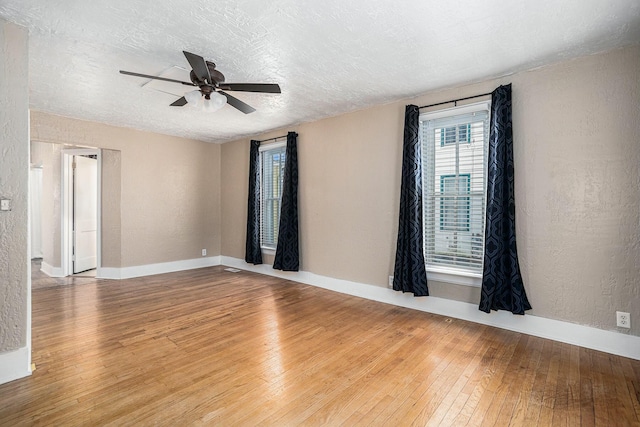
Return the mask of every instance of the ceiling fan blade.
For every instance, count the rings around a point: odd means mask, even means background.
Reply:
[[[183,106],[187,104],[187,101],[185,97],[184,96],[171,103],[170,106]]]
[[[246,114],[249,114],[257,110],[240,100],[224,92],[220,91],[219,92],[227,98],[227,103],[233,107],[237,109]]]
[[[120,70],[121,75],[122,74],[134,76],[165,81],[177,83],[190,86],[195,86],[194,84],[190,82],[186,82],[178,80],[172,79],[156,76],[144,74],[137,73],[126,71]]]
[[[249,83],[220,83],[219,88],[224,90],[235,91],[253,92],[272,93],[281,93],[281,90],[278,84]]]
[[[203,57],[186,51],[182,51],[191,66],[197,78],[201,81],[205,81],[211,85],[212,82],[208,67]]]

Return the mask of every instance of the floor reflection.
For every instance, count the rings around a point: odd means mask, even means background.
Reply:
[[[278,312],[278,308],[275,303],[272,295],[269,298],[263,301],[262,316],[263,333],[265,337],[265,343],[269,349],[268,356],[261,361],[263,374],[263,379],[267,382],[270,395],[274,398],[282,398],[284,390],[282,386],[283,382],[284,369],[280,336],[280,325]]]

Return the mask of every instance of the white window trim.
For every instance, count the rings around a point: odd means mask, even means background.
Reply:
[[[459,285],[474,287],[481,287],[482,281],[482,275],[443,267],[439,268],[433,267],[426,267],[427,276],[427,280]]]
[[[275,142],[264,145],[259,145],[259,153],[283,147],[285,147],[287,143],[286,141],[281,141],[279,142]],[[266,255],[275,255],[277,249],[272,247],[262,245],[262,217],[260,220],[260,228],[261,226],[260,234],[261,252]],[[259,158],[260,166],[259,166],[262,171],[262,162],[263,158],[260,154]],[[262,192],[262,180],[259,186]],[[260,179],[262,179],[262,175]],[[261,198],[262,201],[262,195]]]
[[[420,121],[432,120],[453,115],[459,115],[468,114],[480,111],[486,111],[490,112],[490,101],[484,101],[462,106],[448,108],[436,111],[421,113],[419,117]]]
[[[271,143],[264,145],[260,145],[259,150],[260,153],[266,151],[286,146],[286,141],[280,141],[282,142],[277,142]]]
[[[481,287],[482,283],[482,274],[475,273],[444,267],[434,267],[426,266],[427,280],[465,286],[476,287]],[[491,102],[488,100],[461,106],[457,106],[436,111],[426,112],[419,115],[420,129],[423,121],[432,120],[453,115],[459,115],[483,111],[491,112]],[[418,133],[422,138],[422,130]],[[425,214],[423,205],[423,219]]]

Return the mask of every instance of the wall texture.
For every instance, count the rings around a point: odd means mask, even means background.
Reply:
[[[615,310],[631,312],[632,329],[619,331],[640,336],[640,108],[640,47],[634,46],[471,85],[434,92],[412,99],[289,128],[256,137],[261,140],[293,130],[299,132],[301,269],[308,272],[385,287],[393,268],[397,230],[404,106],[408,104],[424,105],[491,91],[501,84],[512,83],[515,152],[518,249],[527,293],[534,309],[529,314],[615,331]],[[247,195],[248,139],[222,145],[222,255],[243,259]],[[433,281],[429,283],[432,296],[478,303],[480,289]]]
[[[0,110],[0,197],[11,199],[12,210],[8,212],[0,212],[0,353],[27,346],[29,274],[28,265],[28,208],[29,152],[28,136],[29,128],[28,103],[28,33],[26,29],[0,20],[0,95],[2,99]]]
[[[201,249],[206,248],[209,256],[220,255],[220,146],[191,140],[56,116],[40,112],[31,112],[31,137],[32,141],[109,149],[104,153],[103,190],[108,188],[109,198],[121,198],[112,202],[103,200],[103,234],[116,233],[116,235],[103,235],[103,258],[105,267],[125,267],[191,259],[201,257]],[[119,240],[120,253],[114,252]]]

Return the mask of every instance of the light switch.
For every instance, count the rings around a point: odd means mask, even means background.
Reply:
[[[6,199],[2,198],[4,199],[0,199],[0,211],[10,211],[11,209],[11,201],[10,199]]]

